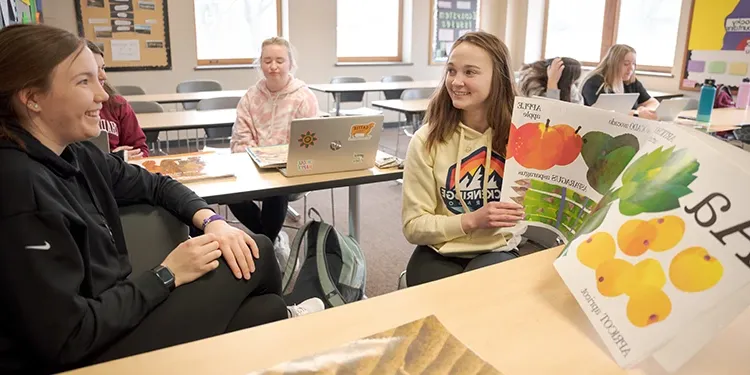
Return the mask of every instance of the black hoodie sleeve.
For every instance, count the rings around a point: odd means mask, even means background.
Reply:
[[[119,206],[137,203],[146,203],[156,206],[161,206],[173,214],[187,225],[192,226],[192,218],[197,211],[204,208],[210,209],[207,203],[190,189],[178,182],[166,176],[151,173],[141,167],[130,164],[112,155],[105,155],[112,186],[112,192]]]
[[[36,211],[0,217],[0,226],[3,230],[3,244],[0,253],[0,264],[6,265],[0,273],[0,305],[3,311],[3,319],[12,323],[6,326],[12,333],[39,362],[55,368],[59,366],[68,367],[88,358],[106,347],[133,328],[151,311],[168,297],[169,291],[153,273],[145,273],[137,277],[121,281],[104,291],[97,298],[86,298],[80,295],[80,288],[86,275],[85,262],[73,237],[76,230],[82,230],[81,226],[66,219],[61,213]]]
[[[582,88],[582,94],[584,101],[584,105],[591,106],[596,103],[600,94],[600,88],[604,81],[602,75],[594,75],[587,79],[584,84]]]

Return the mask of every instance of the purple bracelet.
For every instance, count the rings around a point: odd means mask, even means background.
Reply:
[[[218,214],[215,214],[211,216],[203,221],[202,226],[202,231],[205,231],[206,226],[210,223],[214,221],[218,221],[218,220],[222,221],[226,221],[226,219],[222,216]]]

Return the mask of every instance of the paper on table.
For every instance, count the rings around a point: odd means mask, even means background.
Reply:
[[[503,375],[499,371],[476,354],[448,331],[435,316],[431,316],[351,342],[346,345],[311,356],[279,364],[266,370],[252,372],[247,375],[286,374],[355,374],[423,374],[472,373],[490,375]]]
[[[114,61],[140,61],[140,46],[138,40],[111,40],[112,60]]]

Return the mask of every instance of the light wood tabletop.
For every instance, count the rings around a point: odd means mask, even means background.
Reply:
[[[380,169],[376,167],[370,169],[292,177],[286,177],[276,169],[259,169],[247,153],[222,154],[216,153],[211,157],[220,158],[222,164],[230,166],[236,177],[186,183],[195,193],[210,203],[233,203],[272,196],[332,188],[395,180],[402,177],[403,171],[397,168]],[[197,155],[207,153],[192,153],[188,154],[159,156],[138,160],[143,161]],[[378,156],[388,156],[385,153],[378,151]]]
[[[197,102],[204,99],[223,97],[242,97],[247,92],[246,88],[245,90],[233,90],[211,91],[207,91],[184,93],[166,93],[158,94],[128,95],[123,97],[129,102],[138,101],[145,101],[156,102],[164,104],[169,103],[180,103]]]
[[[647,90],[650,96],[658,100],[662,100],[667,99],[682,97],[685,95],[681,93],[670,93],[651,90]]]
[[[391,100],[379,100],[370,102],[372,106],[388,110],[391,110],[409,115],[410,114],[416,113],[420,114],[426,112],[429,103],[429,99],[406,100],[395,99]]]
[[[147,130],[179,130],[216,127],[223,127],[232,126],[236,119],[237,114],[236,107],[229,109],[205,110],[202,111],[191,110],[155,113],[137,113],[136,116],[142,129]],[[317,112],[319,117],[330,117],[329,113],[321,111]]]
[[[600,375],[660,375],[665,374],[657,364],[648,360],[635,369],[623,370],[612,360],[579,306],[551,265],[562,248],[554,248],[435,282],[413,287],[321,312],[98,365],[75,371],[79,375],[92,374],[172,373],[187,374],[243,374],[338,347],[358,339],[434,314],[455,337],[505,375],[593,374]],[[718,336],[679,371],[680,375],[728,374],[748,374],[747,354],[750,350],[750,309],[722,331]]]
[[[441,81],[435,80],[425,80],[421,81],[386,82],[340,83],[314,84],[307,85],[311,90],[329,93],[336,93],[358,91],[366,91],[398,90],[411,89],[434,88],[438,86]]]
[[[404,171],[395,167],[383,169],[375,167],[369,169],[290,177],[286,177],[276,169],[259,169],[247,153],[216,153],[213,157],[219,158],[216,162],[222,166],[221,170],[230,170],[234,175],[233,177],[205,180],[185,183],[184,184],[209,203],[227,204],[260,199],[272,196],[285,195],[332,188],[348,187],[349,233],[354,239],[359,240],[361,223],[359,190],[360,185],[401,179]],[[137,160],[138,164],[148,160],[152,160],[199,155],[198,153],[176,155],[159,156]],[[376,158],[383,158],[391,155],[378,150]]]
[[[136,116],[142,129],[147,130],[179,130],[200,128],[213,127],[232,126],[236,119],[236,109],[221,109],[217,110],[205,110],[203,111],[191,110],[171,112],[151,113],[137,113]]]
[[[711,113],[710,128],[719,127],[737,127],[745,125],[750,125],[750,109],[724,108],[715,108]],[[693,110],[680,112],[680,120],[694,120],[698,115],[698,110]],[[697,122],[697,124],[706,124]]]

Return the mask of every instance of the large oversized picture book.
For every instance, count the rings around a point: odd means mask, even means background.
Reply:
[[[747,193],[750,180],[747,155],[725,150],[732,147],[682,125],[647,120],[603,110],[547,99],[517,97],[515,104],[507,152],[501,200],[517,202],[525,207],[526,224],[549,229],[565,240],[566,246],[554,265],[615,361],[623,367],[631,367],[652,356],[669,372],[678,369],[722,328],[747,308],[750,298],[750,198]]]

